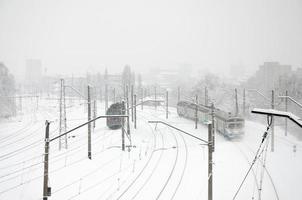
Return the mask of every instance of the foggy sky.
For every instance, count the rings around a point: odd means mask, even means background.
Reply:
[[[302,67],[302,0],[148,0],[96,0],[92,1],[84,0],[0,0],[0,58],[9,68],[13,72],[19,76],[23,74],[26,59],[41,59],[44,67],[51,73],[80,73],[93,69],[102,71],[106,66],[111,72],[120,71],[125,64],[129,64],[136,70],[140,70],[144,67],[157,66],[172,68],[181,63],[186,63],[205,67],[215,72],[226,73],[230,65],[242,64],[250,69],[256,69],[262,62],[275,60],[285,64],[290,64],[296,67]]]

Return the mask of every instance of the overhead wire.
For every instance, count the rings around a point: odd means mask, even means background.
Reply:
[[[233,198],[233,200],[235,200],[244,183],[246,180],[246,179],[251,171],[251,170],[256,162],[258,158],[263,152],[263,150],[261,151],[262,146],[267,137],[269,129],[270,129],[273,119],[272,116],[269,116],[268,114],[267,119],[267,125],[268,123],[266,130],[263,135],[262,138],[261,142],[257,150],[253,160],[249,168],[242,181],[235,194]],[[260,150],[261,152],[259,155]]]

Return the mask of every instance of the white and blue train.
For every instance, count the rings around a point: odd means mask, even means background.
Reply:
[[[244,118],[238,115],[233,115],[230,113],[223,111],[219,109],[215,108],[214,111],[215,115],[215,122],[214,127],[216,131],[220,133],[224,136],[228,138],[238,138],[244,135],[244,128],[245,122]],[[196,104],[192,103],[188,101],[179,101],[177,105],[177,112],[180,117],[184,117],[193,120],[195,120],[196,112]],[[200,104],[198,104],[197,109],[197,119],[198,121],[204,123],[202,124],[207,124],[211,119],[211,109],[209,106],[205,106]]]

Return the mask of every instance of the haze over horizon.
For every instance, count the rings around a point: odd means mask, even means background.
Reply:
[[[253,0],[243,1],[239,0],[225,1],[195,0],[155,0],[151,1],[131,0],[127,1],[119,0],[110,1],[56,0],[51,1],[27,0],[0,0],[0,59],[17,77],[23,74],[26,59],[41,59],[43,66],[50,73],[84,73],[88,70],[100,68],[101,72],[106,66],[112,72],[121,71],[124,65],[128,64],[136,71],[145,70],[150,67],[158,67],[174,68],[183,63],[187,63],[205,70],[220,73],[228,73],[230,65],[244,65],[248,71],[255,71],[257,67],[266,61],[276,61],[296,67],[302,67],[302,2],[298,0],[293,1],[279,0]]]

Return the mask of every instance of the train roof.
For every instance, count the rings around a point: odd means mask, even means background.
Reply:
[[[238,115],[232,115],[232,113],[231,112],[227,112],[222,110],[218,108],[214,108],[214,112],[216,117],[220,119],[225,121],[230,119],[233,118],[239,118],[243,119],[242,116]],[[205,113],[209,113],[211,112],[211,108],[212,107],[201,104],[198,104],[198,110]],[[189,101],[179,101],[177,105],[182,106],[189,106],[191,108],[195,109],[196,104]]]

